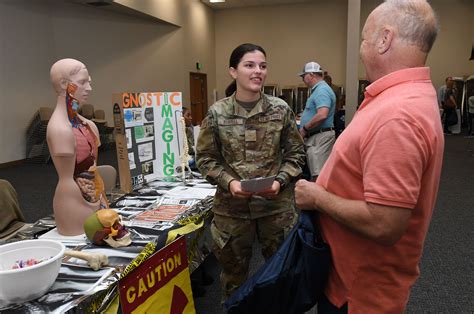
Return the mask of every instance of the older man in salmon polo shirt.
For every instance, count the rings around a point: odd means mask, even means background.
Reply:
[[[299,208],[319,210],[323,234],[332,249],[333,264],[325,291],[325,298],[318,303],[318,313],[404,313],[409,296],[410,289],[419,275],[418,266],[437,194],[444,149],[444,139],[438,111],[436,92],[430,79],[430,69],[424,66],[439,29],[434,12],[426,0],[388,0],[377,7],[369,16],[363,29],[360,53],[370,85],[366,89],[365,98],[350,124],[338,139],[316,183],[300,180],[296,184],[296,202]]]

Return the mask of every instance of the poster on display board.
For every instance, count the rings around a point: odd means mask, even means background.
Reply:
[[[116,135],[117,154],[119,167],[121,189],[128,192],[144,183],[158,179],[175,176],[177,169],[181,164],[181,156],[183,149],[184,136],[183,127],[180,121],[182,116],[182,92],[145,92],[143,93],[122,93],[113,95],[114,115],[114,120]]]

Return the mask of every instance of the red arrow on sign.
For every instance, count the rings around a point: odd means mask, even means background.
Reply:
[[[182,314],[184,309],[188,303],[188,299],[182,289],[175,285],[173,289],[172,301],[170,310],[170,314]]]

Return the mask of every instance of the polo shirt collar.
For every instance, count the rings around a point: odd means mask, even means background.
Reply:
[[[430,81],[430,68],[426,67],[418,67],[414,68],[409,68],[396,71],[386,75],[379,79],[374,82],[367,87],[365,92],[371,97],[375,97],[376,96],[385,90],[394,86],[400,84],[411,81],[424,81],[422,80]]]
[[[371,100],[382,92],[396,85],[411,81],[425,81],[430,82],[430,68],[426,67],[418,67],[414,68],[409,68],[396,71],[386,75],[367,86],[364,95],[364,100],[359,107],[358,111],[364,108]]]
[[[324,82],[325,82],[323,79],[321,80],[314,85],[311,89],[312,89],[312,92],[320,85]]]

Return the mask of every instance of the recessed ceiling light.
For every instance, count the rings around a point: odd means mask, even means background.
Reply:
[[[210,3],[221,3],[225,2],[225,0],[210,0]]]

